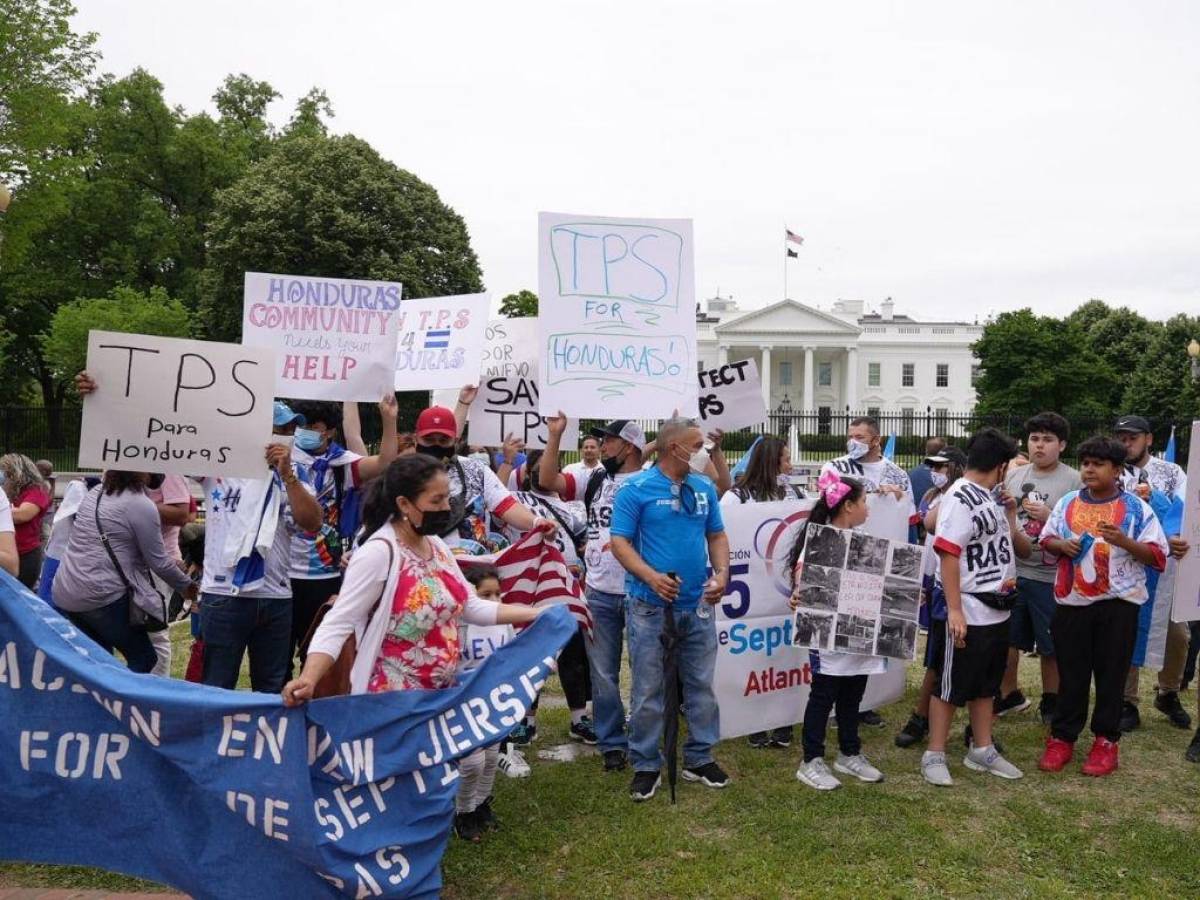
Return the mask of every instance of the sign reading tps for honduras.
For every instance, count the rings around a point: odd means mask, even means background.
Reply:
[[[480,373],[490,297],[487,293],[405,300],[400,313],[398,342],[395,360],[394,386],[396,390],[428,390],[444,388],[458,389],[469,384],[476,384]]]
[[[695,304],[692,228],[691,220],[623,219],[543,213],[539,215],[539,277],[540,411],[549,416],[561,410],[571,417],[670,417],[675,409],[686,415],[695,415],[697,408]]]
[[[441,885],[440,860],[450,832],[458,775],[455,759],[503,738],[519,722],[555,665],[554,656],[577,629],[567,608],[550,608],[518,638],[499,650],[453,688],[333,698],[286,710],[277,696],[236,692],[133,673],[6,574],[0,574],[0,808],[0,858],[101,867],[169,884],[196,897],[436,897]]]

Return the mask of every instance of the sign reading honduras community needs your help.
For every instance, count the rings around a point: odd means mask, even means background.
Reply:
[[[756,361],[747,359],[700,371],[698,379],[699,387],[699,412],[702,429],[707,432],[717,429],[727,432],[760,424],[766,420],[768,414]]]
[[[561,410],[573,418],[666,418],[676,410],[689,417],[697,414],[695,299],[691,220],[623,219],[543,213],[539,214],[539,340],[540,410],[550,416]]]
[[[7,574],[0,577],[0,847],[2,859],[103,867],[167,884],[198,898],[270,897],[434,897],[441,888],[440,861],[449,835],[458,785],[457,758],[503,738],[522,717],[555,666],[556,654],[577,629],[567,608],[549,609],[528,629],[446,690],[393,692],[326,699],[288,710],[277,696],[223,690],[182,681],[134,674]]]
[[[275,392],[277,396],[320,400],[375,401],[393,389],[397,336],[400,321],[401,285],[396,283],[246,272],[244,282],[243,345],[268,347],[276,351]]]
[[[1177,564],[1173,616],[1176,621],[1185,622],[1200,620],[1200,421],[1192,421],[1188,460],[1189,464],[1181,537],[1190,544],[1188,554]]]
[[[493,320],[487,327],[478,394],[469,411],[470,440],[473,445],[500,446],[508,435],[512,435],[525,441],[527,449],[542,449],[549,439],[546,418],[539,411],[539,390],[536,324],[534,317]],[[577,449],[579,435],[578,419],[570,419],[560,445],[563,450]]]
[[[265,449],[271,436],[275,379],[273,351],[258,347],[92,330],[89,335],[87,369],[99,388],[84,398],[79,453],[80,467],[255,478],[266,475]]]
[[[725,739],[799,722],[803,717],[812,675],[808,648],[795,639],[793,616],[789,604],[791,585],[786,565],[798,529],[805,523],[814,500],[723,506],[722,512],[730,545],[730,579],[725,598],[716,607],[718,644],[714,688],[720,708],[721,737]],[[868,710],[896,700],[904,693],[905,675],[902,665],[889,665],[886,672],[870,676],[862,707]]]
[[[452,388],[456,390],[475,381],[480,371],[490,297],[487,293],[404,300],[400,310],[399,331],[395,361],[394,388],[399,391]]]

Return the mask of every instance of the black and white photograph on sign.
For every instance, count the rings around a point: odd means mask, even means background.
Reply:
[[[871,655],[874,649],[875,641],[875,622],[871,619],[856,615],[843,613],[838,615],[834,643],[834,648],[840,651],[863,655]]]
[[[916,581],[920,579],[921,575],[924,548],[917,545],[893,543],[891,561],[888,571],[889,575]]]
[[[846,567],[847,538],[848,532],[830,526],[810,525],[804,549],[805,566],[815,565],[840,569]]]
[[[794,625],[797,643],[801,645],[824,647],[829,646],[830,637],[833,631],[834,619],[833,614],[824,614],[804,609],[798,609],[795,615]]]
[[[875,575],[883,575],[885,570],[888,552],[890,544],[888,540],[860,533],[855,531],[851,537],[848,562],[846,567],[853,571]]]
[[[916,621],[920,602],[920,585],[901,579],[889,577],[885,578],[881,603],[881,614],[893,616]]]
[[[802,583],[798,586],[799,607],[832,612],[838,608],[839,598],[839,592],[836,587],[832,588],[816,585],[810,585]]]
[[[897,658],[912,658],[914,654],[918,627],[916,622],[884,616],[879,619],[878,638],[875,655]]]

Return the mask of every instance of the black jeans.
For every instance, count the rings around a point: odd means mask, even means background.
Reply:
[[[839,734],[839,749],[844,756],[855,756],[862,750],[858,732],[858,711],[867,686],[868,675],[839,676],[817,673],[812,678],[802,729],[804,757],[805,762],[825,756],[825,738],[830,712],[835,711]]]
[[[565,646],[559,657],[559,676],[569,709],[574,710],[584,709],[591,698],[591,688],[590,667],[583,632],[580,628]]]
[[[1060,677],[1060,688],[1051,728],[1051,736],[1072,743],[1079,737],[1087,718],[1090,685],[1094,677],[1096,688],[1096,699],[1091,722],[1091,732],[1115,742],[1119,739],[1125,683],[1136,643],[1139,606],[1121,599],[1111,598],[1085,606],[1058,605],[1051,627]]]
[[[19,556],[19,566],[18,579],[23,585],[31,590],[35,590],[39,578],[43,560],[43,552],[40,546]]]
[[[99,608],[81,612],[66,612],[67,617],[77,628],[110,653],[115,649],[122,653],[130,670],[139,673],[151,673],[157,662],[157,655],[147,633],[129,627],[129,599],[124,597],[114,602]]]
[[[292,616],[289,661],[289,678],[293,672],[293,661],[299,651],[300,644],[307,634],[318,610],[329,598],[341,591],[342,575],[331,578],[323,579],[292,579]],[[301,668],[305,661],[305,654],[299,653]]]

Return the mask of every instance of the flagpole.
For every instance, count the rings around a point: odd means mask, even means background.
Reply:
[[[783,285],[784,283],[783,299],[788,300],[788,265],[787,228],[785,222],[785,237],[784,274]]]

